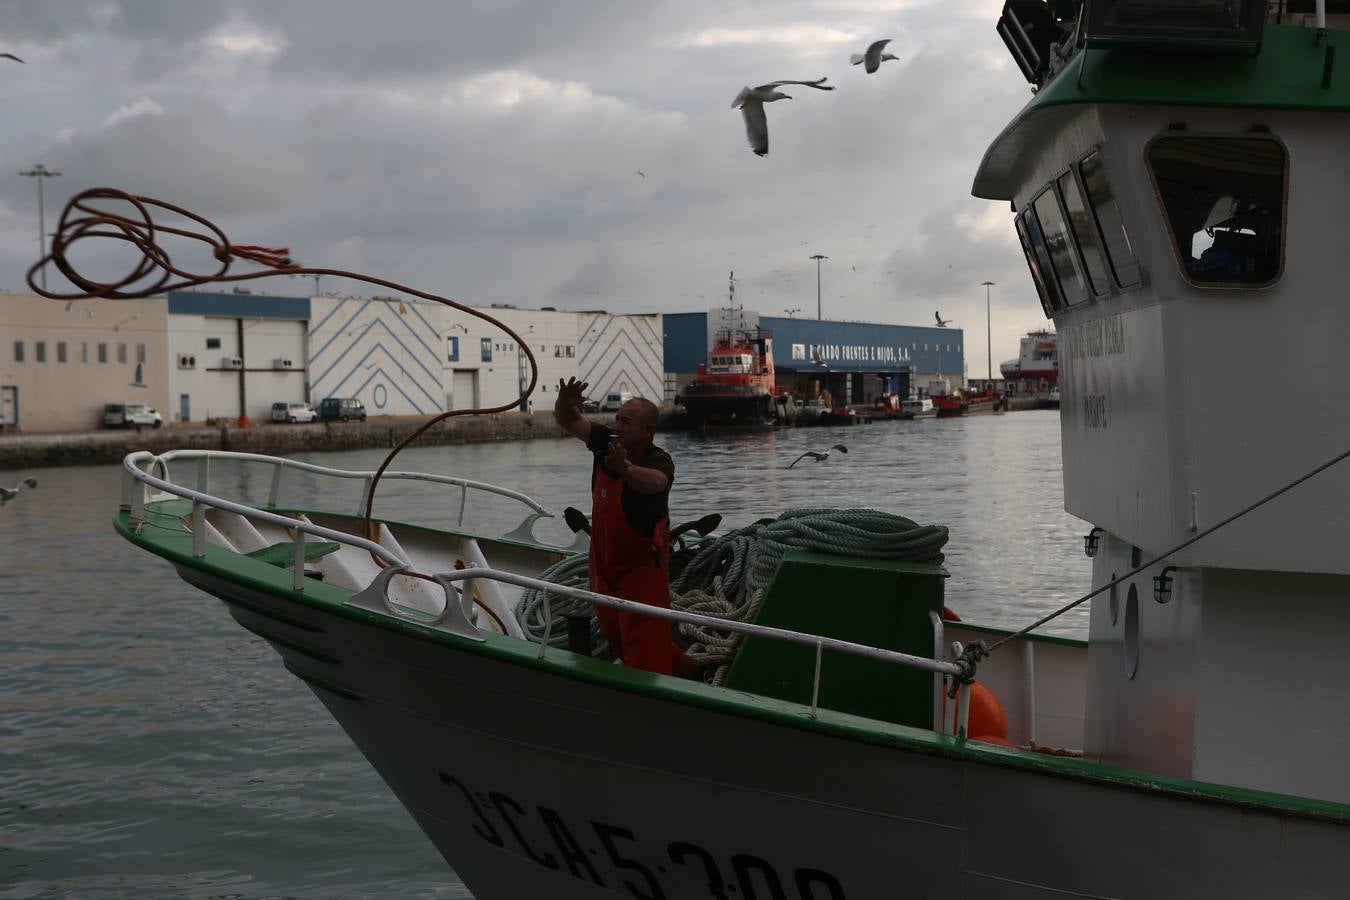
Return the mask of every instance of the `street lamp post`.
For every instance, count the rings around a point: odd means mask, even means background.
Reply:
[[[45,259],[45,227],[43,189],[43,182],[45,178],[62,176],[60,172],[47,169],[43,164],[38,163],[30,170],[17,173],[23,176],[37,178],[39,214],[40,259]],[[46,283],[45,276],[46,268],[45,264],[40,267],[40,281],[42,289],[46,291]]]
[[[992,382],[992,367],[991,334],[990,295],[990,288],[997,283],[990,281],[986,281],[981,284],[986,287],[987,340],[987,380]]]
[[[821,281],[820,262],[830,257],[820,254],[816,254],[808,258],[813,259],[817,262],[817,289],[818,311],[818,320],[822,320],[821,305]]]

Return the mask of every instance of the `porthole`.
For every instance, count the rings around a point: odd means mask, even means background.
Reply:
[[[1112,585],[1109,591],[1109,604],[1110,622],[1112,626],[1117,624],[1119,613],[1119,607],[1118,584],[1114,583],[1117,577],[1114,571],[1111,576]]]
[[[1139,657],[1139,620],[1138,593],[1135,585],[1131,583],[1127,596],[1124,617],[1123,651],[1124,669],[1127,679],[1133,679],[1137,672]]]

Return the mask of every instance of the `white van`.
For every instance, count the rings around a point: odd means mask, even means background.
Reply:
[[[633,399],[633,394],[625,391],[606,394],[599,408],[599,412],[617,412],[623,404]]]

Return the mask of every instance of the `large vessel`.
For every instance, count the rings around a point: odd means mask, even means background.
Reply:
[[[722,329],[717,332],[706,363],[700,364],[696,378],[677,396],[695,427],[733,426],[738,427],[771,427],[775,421],[774,399],[775,377],[771,331],[756,326]]]
[[[1043,386],[1047,389],[1057,383],[1059,370],[1058,361],[1058,337],[1054,331],[1043,329],[1030,332],[1021,338],[1018,358],[1004,362],[999,366],[1006,383],[1016,383],[1020,391],[1032,390]]]
[[[624,602],[547,581],[580,559],[533,537],[537,507],[508,535],[377,519],[373,531],[319,490],[301,506],[278,503],[286,471],[370,481],[371,476],[253,457],[273,472],[269,503],[239,504],[206,493],[210,452],[129,456],[117,528],[131,542],[170,561],[188,583],[220,597],[243,626],[266,639],[331,712],[479,900],[653,898],[864,900],[961,892],[1003,898],[1288,898],[1344,896],[1343,851],[1350,843],[1350,706],[1337,699],[1349,634],[1350,422],[1307,385],[1338,383],[1350,321],[1340,260],[1347,233],[1333,200],[1350,192],[1350,70],[1335,48],[1350,35],[1350,19],[1301,2],[1180,3],[1010,0],[997,26],[1035,95],[989,147],[973,184],[976,195],[1009,204],[1043,308],[1063,339],[1061,424],[1066,508],[1093,524],[1083,543],[1094,574],[1087,642],[943,621],[940,556],[842,556],[846,543],[815,540],[790,520],[754,526],[798,535],[777,557],[726,555],[727,576],[753,573],[764,595],[753,621],[720,624],[746,637],[720,685],[652,675],[564,649],[554,606],[541,636],[518,622],[526,590],[541,590],[547,605]],[[1002,734],[972,732],[971,705],[991,689],[1007,715]],[[854,511],[853,541],[877,536],[866,511]],[[1256,359],[1263,373],[1236,392],[1231,381]],[[663,611],[658,615],[706,625],[706,617]]]

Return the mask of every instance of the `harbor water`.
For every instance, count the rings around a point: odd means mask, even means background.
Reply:
[[[0,511],[0,898],[472,897],[305,685],[286,673],[266,643],[235,625],[220,602],[183,584],[168,564],[123,542],[110,525],[120,495],[117,466],[27,470],[39,483]],[[678,465],[671,510],[675,523],[718,511],[726,530],[795,507],[870,507],[949,527],[947,604],[968,620],[1015,629],[1085,593],[1091,568],[1081,549],[1087,524],[1063,512],[1057,412],[1024,413],[737,436],[659,435]],[[578,441],[561,439],[411,449],[402,454],[393,468],[447,473],[513,487],[551,508],[588,507],[589,457]],[[388,481],[377,492],[377,515],[451,526],[460,514],[459,491]],[[358,493],[303,475],[285,484],[283,502],[357,510]],[[216,465],[212,490],[233,498],[265,499],[269,476],[249,467]],[[324,466],[374,470],[386,451],[363,450],[301,456]],[[473,503],[465,514],[474,524],[504,529],[520,518]],[[1046,626],[1047,633],[1086,637],[1085,605]],[[819,464],[808,459],[787,468],[804,450],[846,444]]]

